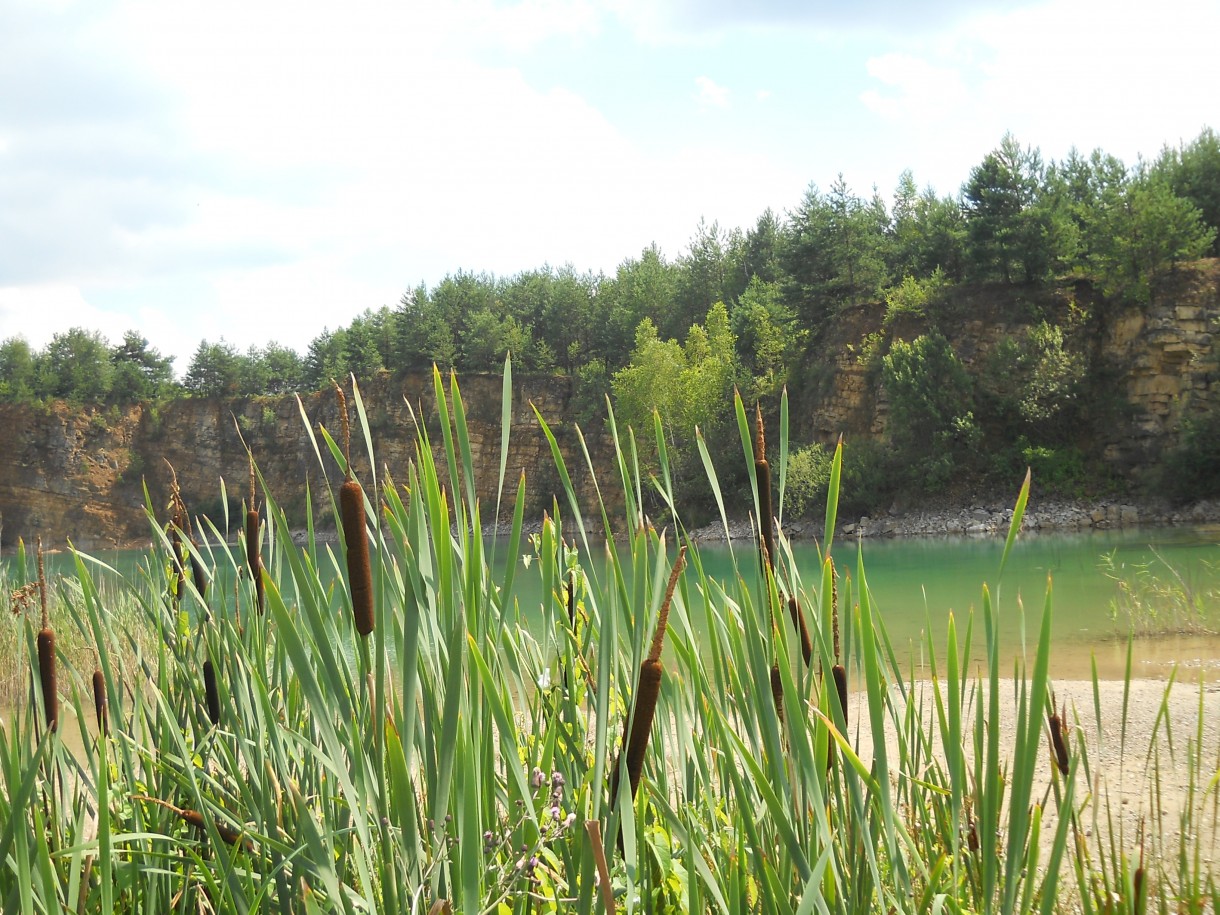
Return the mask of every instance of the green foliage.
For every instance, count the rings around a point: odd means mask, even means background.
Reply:
[[[1046,446],[1023,444],[1021,455],[1025,466],[1029,468],[1040,492],[1075,498],[1086,496],[1090,477],[1084,454],[1080,449],[1072,447],[1054,448]]]
[[[183,381],[184,388],[192,395],[202,397],[219,397],[234,396],[239,392],[242,366],[241,358],[233,345],[225,342],[222,338],[218,343],[210,343],[206,340],[201,342],[192,359]]]
[[[1070,439],[1081,430],[1081,394],[1087,375],[1086,363],[1081,354],[1068,350],[1062,327],[1043,321],[1014,336],[1004,337],[988,357],[984,369],[979,376],[979,393],[985,402],[990,424],[1002,440],[1013,440],[1021,435],[1038,442],[1057,444]]]
[[[970,468],[981,437],[973,415],[973,383],[947,340],[937,332],[919,337],[914,342],[894,341],[883,361],[883,383],[890,399],[889,435],[895,449],[895,461],[902,478],[914,492],[934,493],[947,487],[959,473]]]
[[[53,399],[62,399],[77,403],[105,403],[112,391],[114,371],[107,342],[98,332],[72,327],[68,332],[55,334],[39,358],[37,387],[42,396]]]
[[[1192,584],[1183,571],[1153,550],[1153,560],[1134,564],[1122,560],[1116,550],[1102,555],[1100,567],[1116,584],[1116,594],[1110,604],[1110,614],[1120,635],[1133,634],[1143,638],[1185,634],[1196,635],[1215,635],[1216,610],[1220,607],[1220,589],[1201,587]]]
[[[1051,197],[1042,195],[1044,168],[1040,153],[1032,148],[1022,149],[1012,134],[1006,134],[998,148],[985,156],[983,162],[974,168],[962,191],[968,215],[968,260],[971,275],[981,280],[998,279],[1008,284],[1018,280],[1031,282],[1043,279],[1061,252],[1056,244],[1065,230],[1060,223],[1063,216]]]
[[[1179,445],[1166,456],[1163,467],[1161,488],[1171,499],[1180,504],[1206,499],[1220,498],[1220,409],[1213,408],[1204,414],[1187,419],[1183,424]]]
[[[0,398],[14,402],[29,402],[35,397],[36,381],[36,366],[34,353],[28,342],[22,337],[13,337],[0,342]]]
[[[909,275],[904,276],[901,283],[885,291],[883,296],[886,306],[884,323],[888,325],[901,316],[923,318],[929,316],[930,312],[941,299],[949,284],[943,271],[938,266],[929,277],[922,279]]]
[[[110,358],[113,368],[111,399],[120,403],[132,403],[153,401],[167,395],[173,387],[173,357],[163,357],[157,349],[150,347],[148,340],[136,331],[126,331],[122,341],[111,352]]]
[[[600,428],[607,416],[606,399],[611,391],[611,380],[602,364],[597,362],[592,362],[577,369],[573,381],[573,392],[568,408],[574,422],[585,429]]]
[[[730,403],[736,373],[734,340],[724,303],[716,303],[708,313],[706,324],[692,326],[684,345],[674,340],[662,340],[648,318],[638,328],[631,363],[613,376],[612,386],[618,416],[623,425],[633,427],[642,443],[649,441],[653,411],[657,411],[675,441],[691,442],[697,425],[709,440],[714,440],[720,430],[728,428],[729,418],[726,404]]]
[[[799,349],[800,341],[794,337],[794,315],[785,307],[778,284],[765,282],[755,277],[749,283],[731,313],[731,324],[736,343],[737,357],[747,389],[747,400],[758,400],[778,395],[786,378],[786,364]]]
[[[791,217],[788,231],[779,250],[780,263],[787,277],[786,291],[792,307],[807,328],[815,330],[840,308],[876,300],[887,279],[886,259],[888,220],[884,205],[876,196],[868,202],[854,195],[840,175],[826,196],[815,185],[809,188],[801,205]]]
[[[1075,827],[1104,820],[1109,786],[1090,769],[1091,735],[1103,731],[1102,708],[1076,710],[1077,726],[1064,730],[1052,703],[1053,608],[1049,589],[1028,645],[1001,656],[1000,624],[1026,615],[982,586],[978,613],[945,614],[943,646],[931,625],[916,650],[930,676],[915,684],[873,599],[863,554],[844,549],[809,572],[780,557],[762,580],[753,542],[731,545],[732,573],[715,580],[689,540],[668,479],[645,480],[620,448],[622,514],[598,502],[599,529],[589,531],[552,430],[539,418],[555,459],[559,496],[527,540],[523,485],[517,492],[507,544],[485,535],[475,490],[447,484],[475,474],[461,391],[433,376],[443,449],[419,427],[407,481],[366,480],[368,503],[382,509],[366,531],[377,610],[373,632],[361,636],[352,615],[344,558],[348,541],[293,543],[282,506],[266,488],[254,565],[266,590],[263,614],[242,550],[206,521],[196,527],[189,559],[207,570],[208,590],[180,584],[170,535],[150,517],[154,546],[127,576],[81,553],[50,587],[62,721],[47,731],[41,690],[22,686],[20,703],[0,721],[0,905],[5,911],[142,912],[593,912],[601,911],[784,915],[889,911],[1048,913],[1064,898],[1104,911],[1134,911],[1129,855],[1150,848],[1140,910],[1165,911],[1216,886],[1211,861],[1191,854],[1214,803],[1213,760],[1202,751],[1203,717],[1168,760],[1189,791],[1175,818],[1150,817],[1139,838]],[[0,620],[0,652],[23,685],[40,662],[26,556],[17,582],[0,569],[0,591],[28,598]],[[1127,735],[1125,704],[1118,757],[1143,758],[1160,785],[1158,735]],[[337,485],[342,448],[305,421],[321,474]],[[643,735],[639,788],[612,775],[636,729]],[[650,727],[640,727],[643,657],[662,675]],[[652,524],[633,501],[648,486],[673,510],[673,526]],[[788,609],[790,597],[814,620],[812,652],[803,657]],[[1030,493],[1022,487],[999,566],[1002,574]],[[99,732],[89,700],[96,665],[108,727]],[[527,578],[536,596],[527,617],[520,586]],[[847,705],[829,685],[846,676]],[[709,461],[708,485],[723,492]]]
[[[845,448],[843,454],[839,506],[846,513],[863,514],[883,509],[891,504],[896,496],[895,481],[895,467],[885,444],[863,439]],[[798,449],[789,456],[785,497],[785,517],[809,520],[817,519],[825,508],[831,477],[834,449],[815,443]]]
[[[1214,230],[1220,228],[1220,136],[1212,127],[1205,127],[1198,137],[1176,149],[1165,148],[1154,167],[1156,173],[1165,177],[1176,195],[1189,201],[1198,211],[1204,225]],[[1220,256],[1220,237],[1213,235],[1209,253],[1213,256]]]

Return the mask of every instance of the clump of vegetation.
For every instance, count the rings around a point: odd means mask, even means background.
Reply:
[[[1100,567],[1115,583],[1116,593],[1110,604],[1110,614],[1120,634],[1134,633],[1142,637],[1184,634],[1210,634],[1214,632],[1213,621],[1220,606],[1220,589],[1199,587],[1189,581],[1182,571],[1152,549],[1154,559],[1133,565],[1120,561],[1116,552],[1103,554]]]
[[[1203,415],[1185,421],[1178,447],[1167,455],[1162,472],[1162,490],[1179,504],[1220,497],[1220,409],[1214,409]]]
[[[212,595],[169,587],[182,577],[172,533],[151,521],[155,544],[138,574],[120,576],[83,553],[54,588],[57,634],[71,630],[97,662],[61,665],[55,691],[63,718],[48,732],[37,692],[0,723],[0,909],[18,911],[577,912],[845,913],[871,911],[1017,912],[1205,910],[1220,898],[1211,863],[1168,835],[1201,836],[1216,792],[1200,748],[1183,750],[1193,791],[1177,822],[1148,819],[1149,860],[1128,837],[1088,831],[1097,806],[1083,731],[1053,699],[1050,594],[1026,659],[1000,660],[998,595],[984,585],[976,618],[946,620],[943,648],[928,631],[921,649],[932,678],[917,684],[891,644],[859,553],[850,574],[833,560],[842,450],[832,456],[819,566],[798,569],[780,526],[770,525],[770,458],[739,397],[732,405],[746,466],[754,465],[753,511],[759,539],[729,548],[734,571],[724,582],[709,578],[677,508],[664,430],[656,426],[658,473],[645,480],[628,448],[616,451],[624,511],[589,530],[552,431],[543,423],[562,487],[534,538],[525,539],[524,483],[518,484],[507,538],[484,537],[465,410],[457,380],[434,373],[439,441],[420,422],[405,480],[372,477],[365,495],[378,511],[364,519],[376,619],[368,634],[347,605],[364,563],[351,567],[313,537],[294,545],[275,494],[262,489],[245,553],[206,524],[189,552],[208,564]],[[329,436],[310,430],[322,475],[345,480],[325,488],[333,515],[351,463]],[[35,623],[20,615],[23,649],[8,655],[37,683]],[[1030,493],[1028,476],[1018,496],[996,579],[1001,581]],[[1017,722],[1010,738],[999,732],[1003,670]],[[628,779],[610,792],[617,736]],[[83,707],[91,687],[101,729],[91,732]],[[539,596],[525,608],[519,583],[534,576]],[[713,461],[703,448],[709,486],[723,499]],[[641,501],[648,487],[661,510],[650,516]],[[70,720],[80,733],[76,751],[64,741]],[[155,634],[146,644],[130,640],[134,628]],[[809,617],[805,639],[794,606]]]

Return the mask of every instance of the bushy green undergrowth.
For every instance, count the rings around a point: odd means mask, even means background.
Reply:
[[[440,440],[429,440],[423,422],[405,479],[364,478],[377,617],[367,639],[356,631],[345,586],[345,545],[293,544],[273,493],[261,491],[262,525],[249,528],[258,557],[247,566],[212,528],[176,532],[190,555],[180,567],[170,557],[176,531],[159,528],[146,575],[128,578],[121,594],[98,593],[98,562],[78,554],[71,600],[54,605],[51,622],[97,648],[97,674],[61,652],[57,693],[84,747],[74,753],[61,732],[49,732],[32,625],[25,635],[31,699],[0,727],[0,907],[7,912],[762,912],[1134,912],[1215,909],[1218,888],[1208,865],[1142,861],[1134,848],[1089,837],[1090,771],[1079,727],[1069,733],[1050,703],[1050,595],[1011,687],[1017,723],[1012,743],[1000,736],[999,592],[983,586],[978,616],[931,626],[923,651],[933,679],[917,684],[890,644],[860,555],[833,546],[842,452],[831,458],[821,564],[798,570],[781,531],[771,534],[767,571],[754,544],[736,544],[731,579],[710,580],[674,506],[666,437],[656,428],[657,477],[640,479],[634,435],[616,432],[617,468],[626,510],[587,530],[558,449],[546,426],[563,491],[533,539],[524,537],[524,480],[508,491],[500,463],[502,505],[479,504],[459,386],[436,377]],[[325,432],[313,438],[319,464],[337,487],[345,452]],[[150,646],[128,642],[112,608],[125,606],[156,639]],[[638,785],[615,772],[627,735],[642,761]],[[92,682],[104,683],[107,729],[88,728]],[[541,582],[541,607],[521,607],[515,585],[528,574]],[[1190,775],[1201,805],[1214,803],[1215,781],[1202,764]],[[655,716],[645,728],[646,671],[660,658]],[[772,503],[766,475],[754,460],[753,516]],[[708,447],[696,442],[723,519],[728,521]],[[485,538],[481,523],[505,507],[504,539]],[[743,406],[735,407],[746,464],[755,456]],[[260,567],[266,607],[262,614],[247,568]],[[641,509],[648,489],[667,510],[649,519]],[[1020,526],[1029,480],[1018,497],[1008,547]],[[498,553],[531,558],[491,573]],[[208,586],[225,566],[236,591]],[[844,709],[837,697],[840,669],[853,697]],[[976,676],[965,669],[981,647],[986,663]],[[783,428],[777,476],[788,472]],[[1036,792],[1053,759],[1050,788]],[[198,563],[209,581],[185,573]]]

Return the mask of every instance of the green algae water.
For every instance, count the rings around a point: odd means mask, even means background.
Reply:
[[[1017,539],[1002,579],[996,580],[1004,544],[1003,537],[959,538],[869,539],[860,544],[869,588],[899,658],[910,658],[917,671],[927,670],[925,632],[939,653],[944,652],[949,614],[954,614],[960,639],[971,611],[980,608],[984,582],[999,612],[1001,640],[1007,670],[1027,639],[1032,648],[1049,585],[1053,611],[1055,677],[1072,679],[1089,677],[1095,662],[1102,678],[1122,678],[1127,661],[1127,633],[1135,630],[1131,673],[1137,677],[1193,676],[1200,671],[1208,680],[1220,680],[1220,567],[1220,528],[1175,528],[1027,535]],[[121,574],[136,577],[162,574],[145,551],[112,551],[93,554]],[[519,555],[515,593],[526,618],[537,620],[541,591],[536,564],[528,568]],[[705,543],[698,549],[710,577],[724,580],[733,576],[733,556],[725,543]],[[793,543],[796,566],[806,591],[818,581],[818,554],[813,542]],[[840,575],[851,577],[851,590],[858,595],[857,542],[837,541],[833,549]],[[733,547],[741,574],[755,576],[757,567],[751,545],[739,542]],[[48,574],[74,574],[70,554],[48,555]],[[233,595],[232,571],[212,584],[212,593]],[[9,583],[22,580],[11,554],[3,562]],[[981,662],[982,628],[975,634],[973,660]],[[103,588],[106,575],[95,567],[93,573]]]

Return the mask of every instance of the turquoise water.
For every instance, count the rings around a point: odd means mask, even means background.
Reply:
[[[999,616],[1002,643],[1009,658],[1018,653],[1024,636],[1033,649],[1047,592],[1051,588],[1054,674],[1063,677],[1088,677],[1094,655],[1103,676],[1121,676],[1126,660],[1126,635],[1129,625],[1120,581],[1144,595],[1157,618],[1138,615],[1136,619],[1152,628],[1175,628],[1184,620],[1171,614],[1169,601],[1156,589],[1190,591],[1205,611],[1196,622],[1213,631],[1220,630],[1220,529],[1163,528],[1135,531],[1044,534],[1019,538],[1001,580],[996,580],[1003,549],[1003,538],[936,538],[864,541],[863,552],[867,582],[896,649],[906,647],[919,661],[924,630],[930,628],[934,645],[943,652],[949,614],[954,613],[960,633],[969,612],[981,608],[983,582],[987,583]],[[1220,678],[1220,638],[1169,634],[1137,640],[1132,672],[1139,676],[1166,676],[1177,662],[1186,670],[1201,668],[1212,678]],[[815,574],[816,558],[812,546],[799,546],[796,561],[807,582]],[[855,543],[836,545],[834,552],[841,571],[855,572]],[[981,642],[981,618],[975,642]]]
[[[1003,538],[934,538],[864,541],[863,552],[868,584],[898,654],[923,662],[924,630],[930,628],[934,645],[943,650],[949,613],[955,614],[960,632],[970,611],[980,607],[982,583],[987,582],[999,613],[1002,642],[1007,660],[1019,653],[1023,635],[1033,647],[1049,582],[1052,588],[1054,647],[1052,675],[1065,678],[1088,677],[1094,657],[1103,676],[1121,676],[1125,665],[1128,618],[1121,607],[1122,581],[1135,590],[1143,589],[1156,618],[1141,614],[1136,621],[1157,628],[1175,629],[1181,620],[1170,615],[1166,597],[1155,592],[1156,588],[1194,594],[1204,609],[1198,622],[1212,631],[1220,630],[1220,528],[1163,528],[1146,530],[1026,536],[1017,541],[1002,580],[997,581]],[[1167,676],[1177,663],[1180,675],[1201,668],[1210,679],[1220,679],[1220,637],[1184,634],[1170,634],[1137,640],[1133,668],[1135,676]],[[732,575],[731,558],[725,544],[705,544],[699,549],[709,575],[723,579]],[[97,557],[127,574],[146,575],[146,552],[98,552]],[[536,566],[517,570],[517,596],[527,613],[540,594]],[[819,579],[814,544],[794,544],[797,567],[807,589]],[[837,543],[834,552],[841,572],[850,574],[857,589],[856,543]],[[61,554],[48,557],[48,572],[70,571],[71,556]],[[752,550],[744,544],[736,549],[743,572],[754,569]],[[13,582],[12,557],[3,560]],[[981,620],[974,655],[982,638]]]

